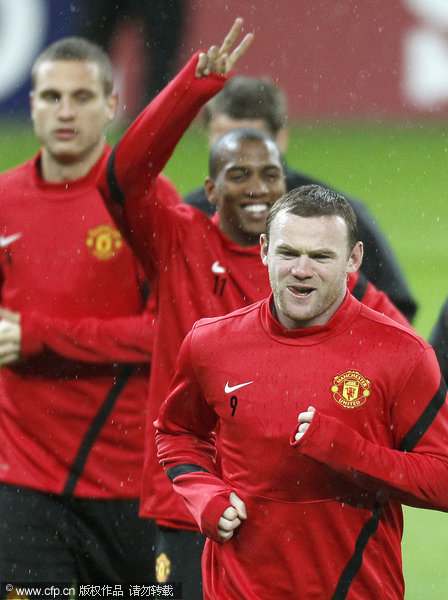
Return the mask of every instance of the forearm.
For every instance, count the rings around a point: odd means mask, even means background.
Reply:
[[[118,202],[145,194],[165,165],[185,131],[203,104],[223,87],[227,78],[212,72],[208,77],[196,78],[195,73],[199,52],[193,56],[182,70],[143,111],[130,127],[117,145],[110,159],[108,168],[103,170],[99,175],[98,184],[100,191],[106,199],[111,198]]]
[[[48,350],[72,360],[99,363],[110,363],[149,362],[152,355],[154,328],[154,318],[152,314],[147,312],[140,315],[110,319],[85,318],[81,319],[59,319],[33,314],[22,314],[21,322],[22,328],[22,356],[26,358]]]
[[[302,454],[322,463],[343,475],[366,490],[377,494],[379,498],[386,499],[390,498],[409,505],[448,511],[448,458],[445,448],[440,447],[440,454],[433,447],[433,452],[421,451],[418,446],[411,453],[378,445],[364,438],[349,426],[329,416],[316,412],[311,425],[304,436],[297,442],[292,442]]]
[[[174,435],[163,433],[159,429],[156,437],[158,448],[158,454],[160,461],[176,492],[181,495],[203,534],[216,541],[221,541],[218,529],[219,519],[229,505],[229,497],[232,490],[216,475],[215,469],[214,452],[207,451],[203,454],[181,435]],[[191,452],[187,450],[186,446],[190,446]]]

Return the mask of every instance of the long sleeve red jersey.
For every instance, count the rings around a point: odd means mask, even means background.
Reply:
[[[3,366],[0,372],[0,480],[14,485],[25,486],[46,492],[98,498],[138,498],[143,459],[144,423],[154,328],[152,312],[146,310],[140,287],[143,281],[140,267],[109,215],[95,184],[100,165],[106,162],[111,150],[107,148],[99,162],[85,178],[65,183],[50,183],[41,179],[39,170],[40,156],[0,176],[0,263],[1,305],[21,314],[23,361],[11,367]],[[161,179],[155,192],[173,197],[172,185]]]
[[[156,297],[158,316],[154,345],[154,358],[151,374],[145,459],[142,490],[141,515],[157,519],[159,523],[177,527],[196,528],[196,524],[182,501],[173,491],[157,460],[153,424],[160,406],[165,398],[182,341],[196,320],[203,317],[221,315],[259,300],[270,292],[267,270],[262,264],[258,246],[240,247],[220,232],[218,217],[211,219],[189,205],[174,205],[155,195],[152,183],[171,155],[178,141],[204,102],[221,89],[227,79],[214,73],[205,78],[195,78],[196,54],[179,74],[143,112],[118,143],[107,167],[100,172],[98,184],[107,205],[121,230],[130,242],[145,269]],[[356,274],[349,281],[350,290],[356,286],[360,296],[370,305],[402,321],[407,322],[386,296]]]
[[[401,562],[402,504],[448,511],[448,409],[445,386],[432,348],[415,333],[359,303],[348,293],[342,305],[326,325],[291,331],[283,328],[271,315],[270,298],[223,317],[199,321],[183,343],[170,392],[157,420],[159,457],[175,487],[185,499],[202,532],[209,536],[203,556],[204,597],[210,600],[296,598],[323,600],[403,600],[404,588]],[[229,504],[231,490],[246,503],[247,517],[228,542],[219,543],[218,520]],[[295,442],[298,415],[312,405],[317,411],[304,437]],[[219,454],[219,469],[216,460],[216,446]]]

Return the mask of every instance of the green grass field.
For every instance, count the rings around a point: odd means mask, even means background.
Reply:
[[[287,157],[289,164],[365,201],[390,241],[419,304],[419,310],[415,326],[420,334],[427,338],[448,291],[448,190],[446,170],[448,159],[448,138],[443,124],[434,123],[424,124],[378,125],[321,123],[310,125],[297,125],[292,128]],[[407,587],[406,600],[448,600],[448,567],[445,554],[448,544],[448,517],[442,513],[405,508],[405,531],[403,545],[405,579]],[[185,193],[200,184],[207,173],[207,151],[201,130],[193,127],[188,131],[165,170],[166,174],[176,183],[180,192]],[[30,132],[29,124],[3,122],[2,127],[3,143],[0,147],[0,173],[32,155],[38,147]],[[115,140],[118,134],[111,134],[111,141]]]

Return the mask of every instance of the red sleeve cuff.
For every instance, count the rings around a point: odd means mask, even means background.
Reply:
[[[23,358],[28,358],[43,351],[44,346],[39,338],[37,330],[38,330],[38,321],[33,314],[21,313],[21,318],[20,322],[21,328],[21,354]]]

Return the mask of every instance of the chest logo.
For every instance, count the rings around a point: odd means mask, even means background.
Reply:
[[[211,270],[213,273],[218,274],[222,274],[226,272],[226,269],[222,266],[220,265],[219,261],[215,261],[212,265]]]
[[[95,228],[88,230],[86,242],[87,247],[95,257],[101,260],[107,260],[115,256],[116,252],[120,250],[123,245],[123,242],[121,234],[109,224],[102,224]]]
[[[357,371],[353,370],[349,370],[342,374],[334,377],[333,384],[331,387],[331,391],[336,402],[345,408],[350,409],[357,408],[365,404],[370,394],[370,381]]]
[[[7,236],[0,236],[0,247],[3,248],[8,246],[15,241],[19,239],[22,235],[22,233],[17,233]]]
[[[253,381],[249,381],[251,382],[247,382],[238,384],[231,386],[230,385],[228,381],[225,385],[225,386],[224,390],[226,394],[231,393],[241,388],[251,384],[253,383]]]

